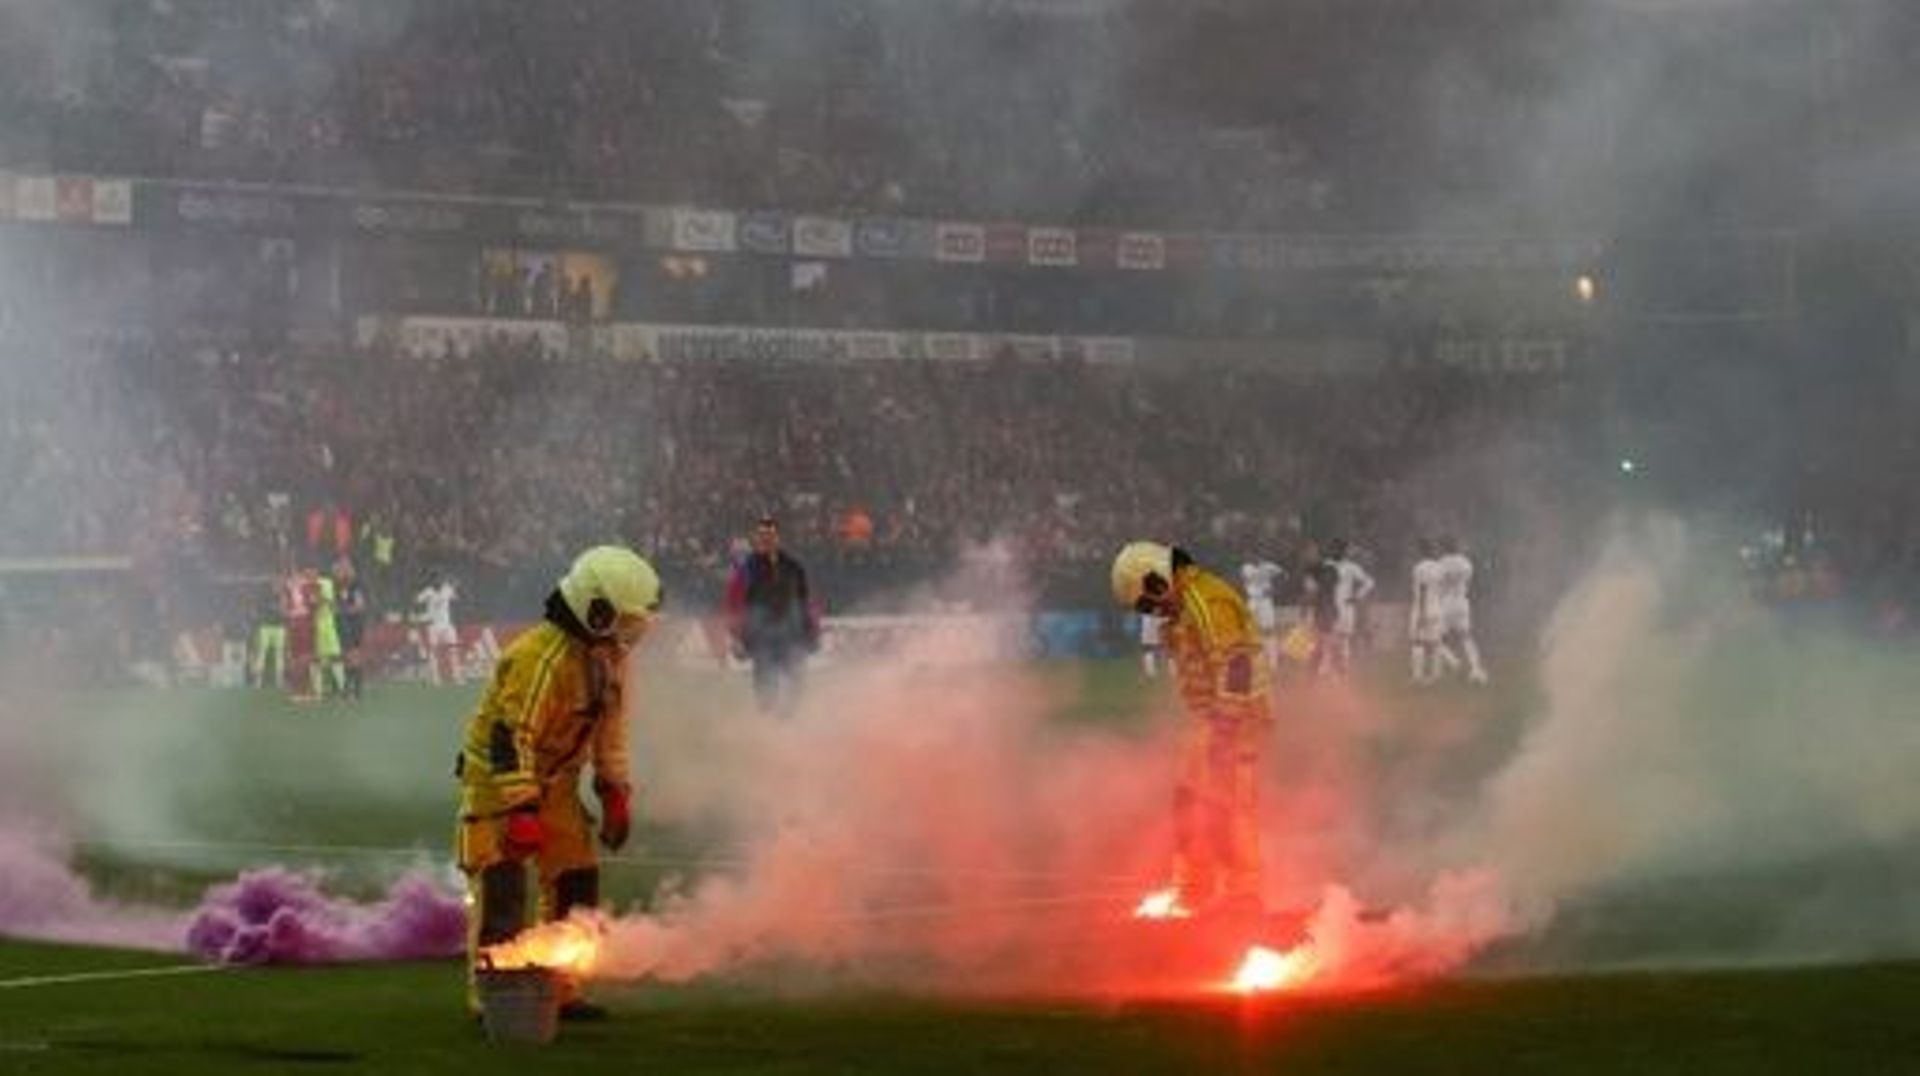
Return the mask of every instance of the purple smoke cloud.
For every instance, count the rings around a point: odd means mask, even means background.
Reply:
[[[383,900],[368,905],[325,895],[314,875],[273,867],[243,873],[235,882],[211,888],[186,929],[187,951],[212,962],[240,964],[299,964],[439,958],[463,951],[467,926],[464,903],[419,873],[398,880]]]
[[[0,936],[177,952],[185,919],[178,912],[122,905],[96,896],[85,880],[70,870],[59,842],[47,834],[0,830]]]
[[[276,866],[242,873],[235,881],[211,888],[193,912],[121,903],[99,896],[70,863],[69,845],[46,829],[0,826],[0,937],[187,953],[218,963],[317,963],[440,958],[463,951],[467,919],[463,900],[420,872],[401,877],[378,902],[366,903],[325,895],[318,875]]]

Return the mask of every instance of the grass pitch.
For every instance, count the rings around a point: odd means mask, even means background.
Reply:
[[[549,1071],[1033,1073],[1328,1072],[1435,1073],[1780,1073],[1920,1071],[1919,965],[1733,973],[1641,974],[1505,981],[1460,981],[1391,994],[1309,1002],[1296,999],[1105,1005],[1018,1000],[956,1001],[885,995],[782,995],[718,982],[683,988],[645,987],[601,991],[615,1018],[603,1024],[565,1026],[557,1043],[537,1051],[492,1047],[456,1009],[459,969],[451,963],[304,969],[241,969],[171,978],[107,979],[8,989],[5,982],[28,976],[147,967],[171,962],[150,956],[9,943],[0,952],[0,1072],[64,1074],[89,1072],[200,1073],[312,1070],[467,1073]]]
[[[1886,964],[1737,972],[1629,973],[1559,978],[1470,978],[1391,993],[1338,999],[1197,1000],[1188,1004],[1000,998],[960,1000],[844,989],[771,988],[742,981],[595,988],[617,1017],[608,1024],[569,1026],[533,1065],[666,1072],[1687,1072],[1920,1072],[1920,965]],[[137,771],[140,795],[158,797],[152,841],[135,832],[82,833],[81,866],[98,888],[118,897],[183,903],[240,868],[270,862],[328,864],[343,883],[374,886],[393,866],[388,848],[444,855],[454,788],[446,767],[477,689],[382,685],[361,705],[292,705],[270,695],[244,692],[104,692],[62,699],[61,714],[83,757]],[[0,941],[0,1073],[279,1071],[304,1068],[401,1072],[525,1072],[528,1054],[489,1046],[460,1010],[460,968],[450,963],[125,975],[183,962],[161,955]],[[1793,873],[1706,887],[1685,885],[1567,912],[1535,950],[1630,962],[1647,954],[1672,955],[1676,939],[1716,933],[1731,946],[1768,930],[1770,896],[1805,888],[1805,877]],[[1387,723],[1362,747],[1390,785],[1403,738],[1452,728],[1456,773],[1417,772],[1417,779],[1470,783],[1508,753],[1532,701],[1524,683],[1485,693],[1462,688],[1414,697],[1384,675],[1367,685]],[[1130,662],[1050,665],[1073,701],[1058,719],[1136,729],[1149,720],[1159,686],[1143,689]],[[682,673],[651,677],[642,703],[704,721],[744,711],[744,689],[735,677]],[[649,893],[662,872],[703,852],[701,836],[653,828],[639,835],[644,854],[608,873],[616,901]],[[1914,893],[1914,868],[1897,869],[1884,891]],[[178,832],[220,835],[193,848],[167,843]],[[1859,870],[1888,873],[1878,859]]]

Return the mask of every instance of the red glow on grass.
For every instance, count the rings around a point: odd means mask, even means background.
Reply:
[[[1283,952],[1261,946],[1250,947],[1230,983],[1230,989],[1243,995],[1289,990],[1303,985],[1312,978],[1318,966],[1315,955],[1309,946],[1303,945]]]

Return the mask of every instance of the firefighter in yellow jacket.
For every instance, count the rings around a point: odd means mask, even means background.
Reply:
[[[528,865],[536,868],[538,920],[548,923],[599,901],[599,873],[594,838],[617,851],[630,835],[632,790],[625,706],[627,657],[657,617],[663,592],[655,570],[632,550],[603,545],[581,553],[547,599],[543,620],[519,636],[499,655],[490,685],[468,724],[456,769],[462,790],[457,836],[457,858],[470,887],[469,968],[481,948],[511,939],[529,924]],[[580,998],[575,984],[567,984],[562,1017],[592,1020],[605,1012]],[[597,832],[578,791],[583,768],[590,764],[600,811]],[[478,1011],[470,976],[468,1004]]]
[[[1143,615],[1156,614],[1166,617],[1165,639],[1183,704],[1191,720],[1174,800],[1176,846],[1172,880],[1178,903],[1183,911],[1259,909],[1261,876],[1258,795],[1265,747],[1273,721],[1269,676],[1257,625],[1246,602],[1230,584],[1195,564],[1184,550],[1153,542],[1134,542],[1121,549],[1112,567],[1112,590],[1121,605]]]

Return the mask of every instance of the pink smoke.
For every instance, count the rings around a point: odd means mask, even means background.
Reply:
[[[94,944],[161,951],[178,950],[185,916],[165,910],[130,906],[98,897],[88,883],[68,867],[65,852],[58,841],[47,834],[0,829],[0,936],[70,943]]]
[[[1021,666],[941,668],[910,644],[887,660],[818,676],[801,715],[786,724],[735,714],[697,723],[669,714],[645,716],[655,766],[647,801],[666,821],[723,820],[742,845],[737,870],[665,892],[650,911],[609,920],[596,975],[667,982],[801,964],[839,970],[854,978],[939,990],[984,988],[1051,993],[1112,993],[1164,969],[1179,932],[1142,927],[1129,917],[1140,896],[1162,883],[1172,841],[1169,803],[1187,719],[1169,712],[1147,736],[1064,730],[1050,719],[1062,706],[1058,685]],[[1265,804],[1269,907],[1294,909],[1320,947],[1325,983],[1358,988],[1447,973],[1499,936],[1526,926],[1490,874],[1443,876],[1408,908],[1366,912],[1343,882],[1378,854],[1362,821],[1367,781],[1340,744],[1371,711],[1348,700],[1318,713],[1283,712]],[[1225,976],[1238,952],[1230,947],[1193,964],[1196,976]]]
[[[88,882],[71,868],[61,843],[44,833],[0,830],[0,936],[189,954],[220,963],[310,963],[437,958],[459,953],[464,947],[466,914],[462,900],[418,872],[398,879],[381,899],[367,904],[324,894],[318,877],[275,866],[242,874],[233,882],[213,887],[193,912],[122,903],[98,897]]]
[[[316,876],[273,867],[243,873],[236,881],[210,889],[183,934],[187,951],[211,962],[239,964],[300,964],[441,958],[463,951],[467,921],[463,902],[418,873],[402,877],[377,903],[361,903],[325,895]]]

